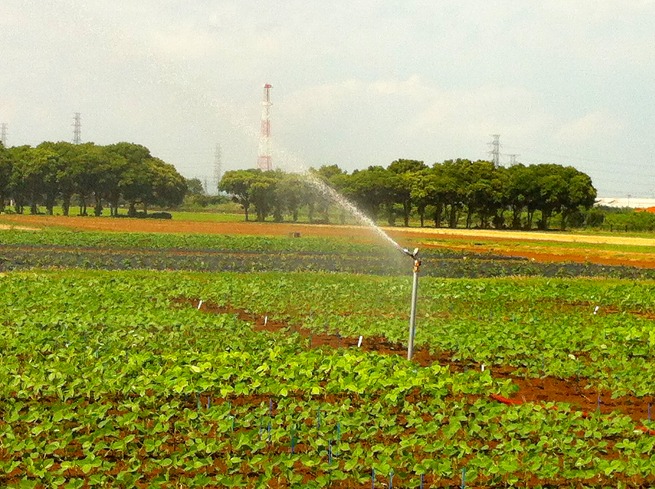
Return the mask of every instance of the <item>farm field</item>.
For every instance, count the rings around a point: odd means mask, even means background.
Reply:
[[[642,236],[549,232],[528,232],[438,228],[408,228],[396,227],[383,229],[395,239],[404,244],[426,245],[432,247],[521,258],[548,263],[588,263],[615,266],[633,266],[641,268],[655,268],[655,235],[646,234]],[[74,217],[33,215],[0,215],[0,228],[61,229],[80,231],[198,234],[212,234],[260,236],[288,236],[294,232],[306,237],[327,238],[340,238],[359,243],[380,243],[378,235],[366,227],[298,224],[292,223],[264,223],[236,221],[234,216],[221,216],[224,221],[175,219],[171,220],[113,219],[90,217]]]
[[[230,223],[219,232],[217,223],[155,222],[35,216],[0,232],[0,346],[4,358],[0,365],[0,487],[33,487],[648,487],[655,484],[655,423],[650,422],[655,390],[655,282],[650,269],[628,264],[537,260],[504,254],[509,242],[479,236],[469,249],[464,234],[442,238],[418,232],[395,235],[403,246],[419,246],[425,253],[420,288],[415,360],[405,360],[411,277],[410,260],[356,228]],[[561,246],[584,253],[636,253],[645,258],[653,251],[647,243],[543,243],[537,245],[551,252]],[[511,244],[519,249],[535,245],[523,238]],[[116,227],[109,233],[96,228],[102,221]],[[39,231],[18,230],[19,224]]]

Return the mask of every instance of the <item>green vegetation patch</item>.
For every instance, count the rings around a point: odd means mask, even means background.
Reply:
[[[6,230],[0,232],[0,270],[18,270],[48,268],[78,268],[108,270],[129,270],[133,269],[166,270],[255,272],[268,271],[317,271],[388,275],[406,275],[411,273],[411,263],[404,254],[388,245],[356,243],[343,238],[281,237],[144,233],[115,233],[62,231],[52,230],[41,232]],[[462,278],[520,276],[571,277],[604,277],[642,279],[655,279],[655,270],[624,266],[609,266],[586,263],[537,263],[526,259],[483,253],[460,252],[443,249],[422,249],[421,254],[423,261],[422,274],[439,277]]]
[[[400,340],[405,326],[409,280],[385,277],[314,274],[208,274],[145,272],[52,271],[3,274],[0,278],[1,329],[0,398],[2,453],[0,457],[0,482],[5,487],[176,484],[188,487],[248,487],[273,484],[328,487],[337,483],[353,486],[372,482],[408,487],[458,485],[464,471],[469,484],[511,486],[531,477],[546,485],[615,484],[618,480],[647,486],[654,483],[650,455],[655,447],[655,437],[641,433],[627,416],[585,416],[564,405],[540,404],[505,406],[490,399],[490,394],[510,395],[513,386],[494,378],[495,363],[526,361],[529,375],[539,375],[542,360],[549,374],[571,375],[580,363],[579,372],[609,386],[621,374],[624,386],[640,394],[653,393],[652,338],[646,314],[652,314],[653,283],[582,280],[422,280],[418,340],[420,347],[449,350],[458,358],[489,362],[490,369],[456,372],[441,366],[421,367],[398,356],[383,356],[354,349],[308,349],[307,340],[289,331],[259,333],[232,314],[210,314],[177,303],[178,298],[193,298],[246,309],[310,328]],[[603,307],[594,315],[594,303]]]

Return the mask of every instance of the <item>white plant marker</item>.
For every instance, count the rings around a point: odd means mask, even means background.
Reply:
[[[481,364],[481,372],[484,372],[485,370],[485,364]]]
[[[358,345],[356,346],[361,347],[363,339],[363,336],[360,335],[358,343]]]
[[[201,299],[198,304],[197,309],[200,310],[203,303],[203,300]]]
[[[599,310],[599,306],[596,306],[593,312],[594,315],[596,315]]]
[[[266,326],[268,321],[268,316],[266,315],[264,319],[264,326]]]

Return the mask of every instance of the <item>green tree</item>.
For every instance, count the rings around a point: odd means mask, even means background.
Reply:
[[[256,176],[250,187],[250,197],[257,217],[257,221],[261,222],[265,221],[267,216],[271,214],[275,210],[275,220],[279,222],[282,219],[279,206],[276,201],[276,194],[277,174],[273,171],[260,172]]]
[[[109,152],[117,154],[121,156],[130,163],[133,163],[139,165],[144,163],[144,162],[152,157],[149,149],[142,145],[134,143],[124,142],[120,142],[105,146],[105,149]]]
[[[275,198],[276,202],[279,207],[281,212],[286,212],[290,214],[293,222],[297,222],[299,217],[299,211],[302,206],[308,204],[310,191],[309,186],[305,178],[300,175],[293,173],[281,175],[277,182],[275,190]]]
[[[556,164],[552,169],[553,175],[557,177],[556,184],[554,188],[555,195],[550,198],[556,202],[554,209],[560,213],[561,219],[560,225],[561,230],[565,230],[569,219],[574,213],[584,210],[588,210],[594,205],[596,198],[596,191],[589,176],[573,167],[569,166],[564,167]],[[549,179],[549,183],[553,180]]]
[[[222,200],[227,200],[223,197],[219,196],[212,196],[208,195],[201,180],[198,178],[190,178],[186,180],[187,190],[184,201],[184,206],[199,207],[206,207],[211,204],[215,204]]]
[[[72,199],[76,191],[76,164],[80,151],[81,146],[66,142],[43,142],[38,147],[50,150],[54,152],[58,155],[58,163],[56,179],[62,206],[62,211],[65,216],[69,215]]]
[[[226,192],[232,196],[233,201],[241,205],[245,213],[245,221],[249,221],[249,210],[252,203],[252,199],[251,188],[261,170],[234,170],[225,172],[218,186],[219,190]]]
[[[350,198],[362,209],[367,213],[372,220],[376,221],[383,206],[388,213],[387,216],[388,221],[393,221],[393,214],[388,212],[396,198],[395,193],[395,182],[398,176],[379,166],[371,166],[364,170],[355,170],[345,182],[344,193]]]
[[[203,184],[199,178],[189,178],[191,179],[186,179],[187,195],[192,196],[205,196],[206,194]]]
[[[433,195],[436,190],[437,183],[436,181],[437,177],[435,172],[430,169],[425,169],[412,175],[410,186],[411,198],[415,205],[420,221],[420,227],[424,227],[425,223],[425,215],[427,207],[433,203]]]
[[[527,167],[522,164],[518,164],[512,166],[507,169],[507,181],[505,191],[505,202],[511,213],[511,222],[510,227],[513,229],[521,229],[522,225],[522,215],[528,204],[534,191],[533,189],[534,185],[532,171]]]
[[[95,203],[94,208],[94,215],[98,216],[102,215],[103,209],[103,202],[106,201],[110,204],[110,215],[115,216],[118,211],[118,204],[121,192],[121,179],[128,166],[126,158],[106,146],[91,146],[85,154],[87,169],[91,177],[89,181],[94,199]]]
[[[39,205],[45,201],[48,212],[52,213],[54,201],[58,193],[57,181],[58,161],[57,155],[54,151],[44,148],[33,148],[29,146],[22,146],[11,149],[15,160],[12,170],[11,183],[12,190],[16,203],[16,211],[22,214],[25,203],[29,204],[31,214],[37,214]]]
[[[177,206],[181,204],[188,189],[185,178],[177,172],[174,165],[167,163],[156,157],[151,157],[147,161],[149,171],[152,176],[152,200],[148,202],[145,198],[144,205],[150,204],[166,208]]]
[[[470,160],[462,159],[444,161],[442,165],[443,177],[442,182],[442,192],[444,203],[448,208],[448,226],[451,228],[456,228],[459,220],[459,212],[463,209],[466,196],[467,182],[467,172],[468,168],[471,164]]]
[[[346,184],[348,177],[347,173],[336,165],[324,165],[316,169],[309,169],[310,179],[316,179],[320,183],[308,181],[306,186],[305,203],[308,208],[308,217],[311,222],[317,222],[316,213],[320,214],[319,222],[329,223],[330,219],[330,205],[335,202],[335,196],[328,190],[321,188],[322,184],[339,193],[343,189]],[[340,217],[340,222],[345,223],[346,215],[346,211],[342,206]]]
[[[9,196],[10,190],[10,183],[13,166],[13,159],[11,154],[0,141],[0,213],[4,212],[5,208],[5,203]]]
[[[137,211],[136,206],[140,204],[146,205],[154,199],[153,194],[154,190],[153,185],[153,176],[146,162],[142,162],[128,161],[119,183],[120,190],[124,200],[128,203],[128,216],[133,217],[137,216]]]
[[[412,189],[416,175],[428,168],[423,161],[403,159],[399,159],[391,163],[388,168],[391,173],[399,177],[391,182],[390,182],[394,189],[393,192],[396,202],[402,206],[403,211],[403,221],[405,227],[409,226],[409,221],[411,214],[413,205],[412,196]]]
[[[96,151],[95,144],[91,143],[85,143],[78,146],[77,154],[72,161],[72,166],[70,170],[74,183],[75,191],[78,197],[79,203],[79,215],[84,216],[88,215],[87,206],[88,202],[97,186],[97,176],[94,165],[95,163],[93,155]]]
[[[489,227],[491,218],[496,215],[503,202],[502,197],[503,193],[502,182],[498,176],[500,172],[492,162],[484,161],[479,160],[475,162],[468,162],[463,169],[462,179],[465,185],[463,201],[467,208],[466,228],[470,228],[472,224],[472,219],[474,214],[480,218],[480,227],[485,228]]]
[[[155,198],[154,193],[155,175],[149,163],[153,158],[149,149],[143,145],[127,142],[121,142],[109,145],[104,148],[108,156],[108,165],[114,166],[118,178],[108,178],[107,174],[100,177],[105,189],[105,194],[109,200],[112,215],[118,215],[118,203],[121,196],[129,203],[128,215],[136,216],[136,204],[142,204],[147,212],[147,206],[152,203]]]

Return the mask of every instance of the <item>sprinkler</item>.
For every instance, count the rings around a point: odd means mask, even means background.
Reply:
[[[406,248],[402,249],[403,250],[401,251],[415,260],[417,259],[417,257],[419,250],[420,249],[416,248],[411,252]]]
[[[409,334],[407,358],[411,360],[413,355],[414,345],[414,340],[416,329],[416,310],[418,287],[418,277],[421,265],[421,261],[418,257],[419,248],[415,248],[413,252],[410,252],[407,248],[401,251],[413,259],[413,278],[409,329]]]

